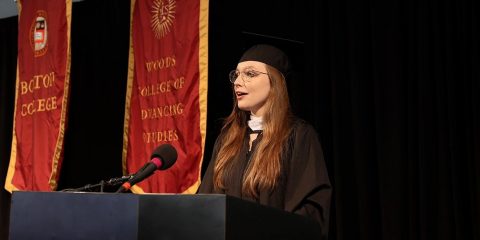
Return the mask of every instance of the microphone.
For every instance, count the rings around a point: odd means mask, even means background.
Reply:
[[[133,174],[131,178],[122,185],[117,191],[117,193],[125,192],[129,190],[132,186],[148,177],[153,174],[157,170],[165,170],[169,168],[176,162],[177,158],[177,151],[172,145],[168,144],[163,144],[156,148],[152,153],[150,158],[151,160],[147,163],[134,174]]]

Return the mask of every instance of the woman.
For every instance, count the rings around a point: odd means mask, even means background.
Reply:
[[[290,65],[287,57],[281,50],[269,45],[255,45],[244,53],[237,66],[230,74],[230,80],[233,84],[233,88],[235,99],[232,113],[226,119],[220,135],[216,141],[212,157],[199,189],[199,193],[222,193],[303,215],[314,219],[320,223],[324,237],[327,237],[331,188],[323,156],[322,149],[315,131],[312,126],[291,114],[285,76],[286,76]]]

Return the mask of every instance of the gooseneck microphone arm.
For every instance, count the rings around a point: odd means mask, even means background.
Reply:
[[[105,186],[109,186],[114,187],[122,184],[129,180],[134,176],[132,175],[128,175],[126,176],[112,178],[106,181],[103,180],[96,184],[88,184],[82,187],[78,188],[71,188],[60,190],[63,192],[90,192],[95,190],[96,189],[100,188],[100,192],[104,192],[104,188]]]

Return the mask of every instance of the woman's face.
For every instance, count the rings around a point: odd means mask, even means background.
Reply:
[[[266,65],[263,63],[255,61],[246,61],[238,64],[237,66],[238,76],[234,82],[234,90],[239,109],[245,111],[249,111],[255,116],[263,116],[265,111],[264,106],[269,94],[271,86],[269,77],[267,73]]]

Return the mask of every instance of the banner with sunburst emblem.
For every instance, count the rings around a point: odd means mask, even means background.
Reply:
[[[11,192],[15,190],[48,191],[56,190],[62,160],[63,146],[69,88],[70,52],[71,0],[51,0],[47,1],[19,0],[18,5],[19,10],[18,33],[18,56],[15,107],[11,156],[4,188]]]
[[[139,1],[131,0],[131,28],[129,70],[125,114],[123,161],[124,174],[134,173],[150,159],[150,154],[157,146],[168,143],[174,146],[178,154],[177,162],[168,170],[157,171],[154,175],[132,187],[131,190],[136,193],[195,193],[199,185],[206,130],[208,55],[208,0],[153,0]]]

